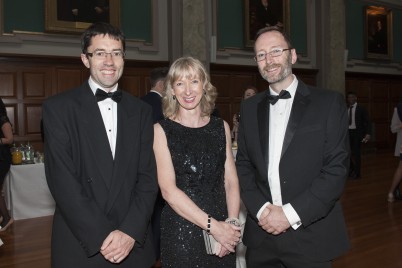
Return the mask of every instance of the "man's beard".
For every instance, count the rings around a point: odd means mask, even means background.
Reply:
[[[267,65],[261,70],[260,68],[260,73],[263,78],[271,84],[277,83],[282,81],[286,79],[292,72],[291,66],[291,62],[290,57],[288,57],[285,64],[284,65],[280,64],[275,64]],[[268,75],[268,70],[274,68],[281,68],[281,70],[279,74],[273,77]]]

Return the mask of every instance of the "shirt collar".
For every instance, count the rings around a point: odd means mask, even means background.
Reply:
[[[161,97],[163,97],[162,94],[155,90],[151,89],[150,92],[153,92],[157,94]]]
[[[292,74],[293,78],[293,80],[291,84],[286,88],[282,89],[285,90],[287,90],[290,94],[292,98],[294,97],[298,84],[298,80],[294,74]],[[269,86],[269,91],[271,95],[279,95],[270,87]]]

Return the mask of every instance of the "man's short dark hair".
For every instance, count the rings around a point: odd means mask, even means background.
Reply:
[[[81,38],[81,43],[82,53],[85,54],[88,52],[87,50],[90,45],[91,45],[91,41],[92,37],[99,35],[103,35],[103,36],[107,35],[112,38],[118,41],[122,41],[123,51],[124,53],[125,49],[125,37],[122,31],[118,28],[108,23],[101,22],[97,22],[88,27],[82,35]]]
[[[155,86],[159,80],[164,80],[168,73],[169,69],[170,68],[164,67],[160,67],[152,70],[151,69],[150,78],[151,87],[155,87]]]
[[[292,43],[291,45],[291,40],[287,33],[286,33],[282,27],[274,26],[267,26],[269,27],[260,28],[262,29],[258,30],[255,36],[255,39],[253,40],[257,40],[259,36],[267,32],[271,32],[274,31],[278,32],[283,35],[284,38],[289,48],[293,48]]]

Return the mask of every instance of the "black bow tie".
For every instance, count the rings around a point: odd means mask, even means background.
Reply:
[[[291,96],[289,92],[285,90],[282,90],[279,95],[268,95],[268,101],[273,105],[280,99],[286,99],[291,98]]]
[[[122,92],[121,91],[109,92],[108,93],[98,88],[95,94],[96,97],[98,102],[101,101],[105,100],[106,98],[110,98],[117,103],[121,101],[122,96]]]

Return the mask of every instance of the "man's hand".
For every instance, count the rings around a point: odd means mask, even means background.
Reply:
[[[115,230],[108,235],[104,241],[101,247],[101,253],[104,257],[106,259],[113,263],[119,263],[125,259],[131,251],[134,245],[135,241],[132,237],[118,230]]]
[[[362,143],[366,143],[370,140],[371,136],[368,134],[366,134],[362,141]]]
[[[290,224],[287,219],[283,211],[282,207],[270,204],[266,208],[262,213],[259,221],[259,225],[267,232],[271,234],[276,235],[280,234],[284,232],[289,228],[290,228]]]

